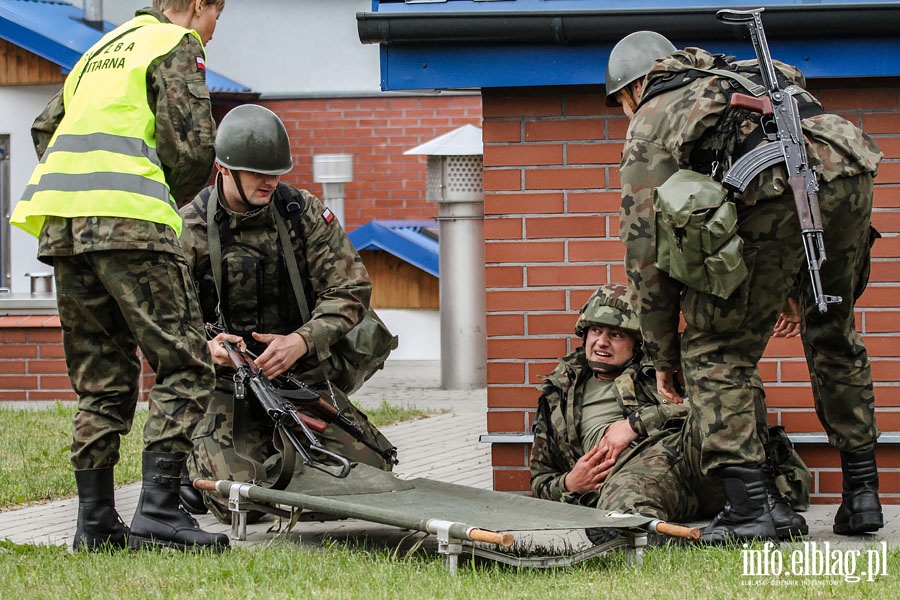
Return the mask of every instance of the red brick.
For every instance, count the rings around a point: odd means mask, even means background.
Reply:
[[[517,408],[532,411],[536,409],[539,391],[532,386],[522,387],[499,386],[494,388],[490,404],[491,408],[503,408],[508,409]],[[522,380],[517,383],[525,384],[523,371]],[[522,431],[525,431],[525,422],[522,421]]]
[[[543,290],[526,289],[518,291],[488,291],[486,295],[487,312],[506,311],[549,311],[565,309],[565,292],[561,290]]]
[[[876,208],[896,208],[900,207],[900,188],[875,185],[874,206]]]
[[[862,115],[862,128],[871,135],[884,134],[897,134],[898,130],[896,113],[884,113],[875,112]],[[885,183],[881,176],[885,162],[879,168],[879,172],[878,183]],[[868,106],[866,103],[859,106]],[[869,87],[864,89],[868,91]]]
[[[527,412],[518,410],[489,410],[487,414],[487,430],[491,433],[509,432],[516,433],[520,433],[528,430]],[[491,400],[492,392],[495,393],[499,389],[505,390],[509,388],[494,388],[488,393],[489,398],[488,407],[492,406]]]
[[[29,342],[31,343],[46,344],[51,343],[62,344],[62,334],[61,329],[58,327],[52,327],[36,329],[30,329],[27,333]]]
[[[882,234],[889,233],[896,233],[900,232],[900,213],[896,212],[891,212],[875,211],[872,216],[872,223]]]
[[[809,383],[810,380],[808,367],[805,361],[784,360],[780,362],[781,378],[781,382],[792,382]]]
[[[518,144],[505,146],[488,146],[485,150],[483,158],[485,167],[529,166],[534,165],[563,165],[563,146],[559,144]]]
[[[585,266],[569,265],[564,264],[555,266],[526,266],[528,286],[561,286],[566,287],[574,285],[594,285],[601,279],[605,277],[605,272],[600,265]]]
[[[578,262],[610,261],[617,263],[624,262],[625,248],[619,239],[604,239],[591,241],[575,240],[568,242],[568,257],[571,262]]]
[[[869,355],[875,357],[881,356],[886,357],[895,357],[900,356],[900,339],[898,336],[870,335],[864,335],[863,339]]]
[[[485,169],[483,175],[483,186],[485,192],[496,191],[515,191],[522,190],[522,171],[518,169]]]
[[[549,359],[565,355],[565,339],[526,338],[488,338],[487,343],[488,356],[497,359],[516,359],[539,358]]]
[[[522,314],[488,314],[486,317],[486,327],[488,336],[493,337],[515,335],[521,335],[525,333],[525,316]]]
[[[559,262],[565,260],[565,242],[560,241],[546,242],[494,242],[486,241],[485,246],[485,259],[487,264],[494,263],[524,263]]]
[[[492,383],[503,384],[520,384],[525,382],[525,364],[520,362],[500,362],[492,361],[487,363],[487,377]]]
[[[38,346],[31,344],[9,344],[5,343],[0,345],[0,359],[24,359],[37,357]]]
[[[605,184],[605,175],[603,170],[591,167],[583,168],[552,168],[530,169],[525,171],[525,189],[534,190],[581,189],[602,188]]]
[[[14,359],[12,360],[0,360],[0,375],[17,375],[26,373],[27,369],[28,361]]]
[[[622,144],[617,142],[609,143],[578,144],[570,143],[566,145],[566,164],[570,165],[585,164],[612,164],[618,166],[621,160],[622,150]]]
[[[887,310],[885,311],[865,311],[864,316],[866,333],[895,333],[900,331],[900,310]]]
[[[534,385],[541,383],[541,378],[550,374],[556,367],[558,363],[557,361],[531,361],[527,362],[529,380],[528,378],[528,383]]]
[[[758,365],[760,375],[764,382],[768,382],[777,381],[777,374],[779,366],[779,362],[767,360],[763,359]]]
[[[488,91],[482,91],[482,106],[483,116],[486,120],[494,118],[557,116],[562,116],[562,99],[556,95],[549,95],[543,96],[517,93],[513,94],[505,94]]]
[[[876,285],[869,285],[861,296],[857,301],[856,307],[885,307],[889,308],[896,307],[900,298],[900,286]]]
[[[804,357],[802,343],[799,336],[794,338],[770,338],[764,356],[771,358],[780,357]]]
[[[870,361],[873,374],[873,379],[880,382],[895,382],[900,381],[900,360],[890,360],[874,359]]]
[[[503,194],[497,193],[488,195],[485,199],[485,215],[517,215],[540,214],[559,214],[564,212],[565,199],[562,193],[529,192],[520,194],[510,193]]]
[[[28,400],[43,401],[70,401],[77,400],[77,395],[71,390],[51,390],[47,391],[39,390],[28,390]]]
[[[527,467],[529,463],[529,451],[530,445],[526,444],[492,444],[491,450],[492,460],[492,465],[499,467]]]
[[[509,239],[523,239],[523,224],[521,216],[512,218],[486,218],[484,221],[484,236],[486,240]]]
[[[793,408],[798,407],[813,407],[812,393],[811,389],[808,385],[804,386],[779,386],[771,385],[766,387],[766,406],[775,407]]]
[[[604,135],[604,127],[605,121],[601,119],[581,118],[580,119],[525,121],[525,138],[526,142],[547,141],[592,140],[602,139]]]
[[[518,266],[488,266],[485,270],[485,275],[486,287],[491,288],[506,287],[521,288],[524,284],[524,267]]]
[[[602,96],[602,91],[599,88],[583,94],[566,94],[564,100],[565,116],[588,116],[603,115],[609,113],[609,108],[605,106]]]
[[[520,491],[524,492],[530,490],[530,473],[528,469],[523,468],[518,470],[506,469],[495,469],[493,473],[493,486],[496,491],[516,492]]]
[[[0,376],[0,389],[5,390],[28,390],[37,389],[38,378],[35,376],[30,376],[16,375],[14,376]]]
[[[603,213],[618,214],[620,208],[621,194],[617,192],[584,192],[570,191],[567,195],[567,213]]]
[[[788,432],[797,433],[822,433],[824,430],[814,410],[806,411],[781,411],[781,423]]]
[[[531,335],[568,335],[574,328],[574,323],[577,317],[568,311],[564,313],[541,313],[529,314],[527,317],[528,333]]]
[[[44,359],[61,358],[65,358],[64,350],[62,344],[42,344],[36,348],[38,348],[40,358]]]
[[[487,120],[483,123],[483,142],[485,145],[485,153],[489,152],[488,147],[493,143],[518,142],[522,140],[522,122],[518,120],[507,121]]]
[[[561,217],[529,217],[525,219],[525,230],[527,239],[578,238],[602,237],[606,235],[605,227],[605,220],[599,217],[577,216],[565,216]]]

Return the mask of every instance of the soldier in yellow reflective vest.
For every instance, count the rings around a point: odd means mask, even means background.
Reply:
[[[191,449],[190,432],[208,403],[215,379],[197,297],[179,241],[181,222],[178,206],[194,197],[211,175],[215,127],[205,76],[205,44],[211,39],[226,0],[154,0],[152,8],[143,9],[131,20],[105,35],[77,62],[61,90],[34,123],[32,133],[40,160],[10,221],[39,238],[38,259],[54,266],[58,306],[69,378],[78,397],[71,456],[80,499],[74,549],[162,546],[182,549],[227,548],[228,536],[206,532],[179,506],[178,495],[184,459]],[[114,505],[113,470],[119,459],[120,436],[130,431],[138,397],[141,364],[136,352],[138,347],[156,373],[144,437],[142,492],[130,529],[121,520]]]

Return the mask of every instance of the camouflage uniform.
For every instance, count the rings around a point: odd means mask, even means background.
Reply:
[[[539,498],[596,507],[602,510],[644,514],[662,519],[687,520],[718,510],[722,505],[720,486],[700,476],[698,438],[686,405],[659,404],[652,367],[631,363],[614,381],[616,398],[622,410],[622,419],[636,413],[635,423],[639,438],[622,453],[600,490],[579,494],[566,491],[564,483],[566,475],[585,452],[580,435],[584,381],[594,373],[587,364],[584,348],[579,348],[561,361],[553,373],[545,377],[535,423],[530,463],[532,495]]]
[[[762,172],[736,200],[739,219],[738,232],[744,242],[743,257],[751,274],[726,300],[685,288],[655,266],[656,252],[653,190],[681,167],[712,174],[709,151],[728,100],[729,80],[709,75],[649,98],[639,107],[628,129],[621,166],[623,192],[620,235],[626,246],[626,270],[638,295],[642,330],[649,355],[657,369],[670,370],[683,366],[688,397],[703,435],[701,465],[704,472],[724,465],[762,464],[766,408],[762,391],[753,381],[758,377],[757,366],[789,291],[798,286],[802,310],[802,338],[812,376],[816,409],[833,446],[843,451],[872,449],[877,436],[871,373],[864,345],[854,328],[854,300],[866,286],[870,245],[877,233],[870,229],[873,177],[882,155],[872,140],[849,122],[833,114],[820,114],[803,120],[810,163],[815,169],[820,183],[819,199],[828,259],[820,272],[824,291],[844,298],[843,304],[830,306],[827,314],[819,314],[810,297],[799,225],[783,166],[779,165]],[[701,49],[689,48],[657,62],[644,81],[645,89],[655,80],[692,67],[713,68],[714,57]],[[734,130],[738,147],[757,125],[746,119]],[[806,84],[798,70],[778,63],[779,69],[798,86]],[[688,325],[679,342],[679,311]],[[730,166],[728,155],[718,167],[719,176]]]
[[[146,451],[183,453],[190,450],[190,431],[208,402],[214,372],[204,338],[198,299],[176,235],[169,227],[148,221],[111,217],[86,216],[68,219],[48,216],[40,234],[38,256],[41,261],[54,266],[58,306],[69,376],[80,405],[73,424],[72,462],[76,470],[103,468],[117,464],[120,436],[130,430],[137,400],[140,363],[135,353],[138,346],[158,377],[150,393],[150,414],[143,433]],[[157,149],[172,196],[181,203],[190,199],[208,179],[214,158],[213,146],[215,127],[203,70],[198,68],[197,57],[203,56],[203,48],[195,35],[186,35],[175,49],[147,66],[148,101],[155,115]],[[42,156],[65,113],[61,91],[34,122],[32,134],[38,154]],[[160,22],[170,22],[159,12],[147,9],[138,12],[154,15]]]
[[[227,225],[220,227],[222,271],[222,314],[230,332],[242,336],[250,350],[260,354],[266,346],[253,339],[250,332],[285,334],[296,332],[306,341],[310,352],[289,370],[295,377],[320,390],[327,399],[332,395],[337,407],[348,411],[379,447],[390,448],[390,444],[340,390],[325,381],[319,363],[330,358],[332,346],[360,321],[368,308],[372,285],[364,265],[345,233],[320,200],[307,191],[281,184],[277,193],[287,193],[304,207],[298,219],[299,230],[286,218],[311,316],[310,321],[303,323],[282,254],[274,218],[276,200],[268,203],[265,207],[241,214],[230,211],[219,201],[219,214],[227,215]],[[194,432],[195,450],[190,465],[192,477],[249,481],[266,479],[258,466],[264,463],[270,476],[278,457],[272,442],[274,426],[269,418],[255,407],[233,406],[233,369],[216,365],[216,389],[213,402]],[[181,240],[194,277],[199,286],[203,316],[207,322],[217,322],[217,295],[211,267],[207,229],[207,204],[222,194],[211,185],[181,210],[185,225]],[[376,453],[331,424],[321,438],[328,449],[342,454],[351,460],[389,470],[392,466]],[[224,502],[208,494],[204,501],[222,521],[229,518]]]

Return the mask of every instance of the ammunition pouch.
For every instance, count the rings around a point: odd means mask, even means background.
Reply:
[[[729,297],[749,275],[743,257],[743,241],[737,233],[737,210],[726,189],[708,176],[682,168],[654,190],[654,205],[656,216],[657,256],[656,266],[690,288],[723,298]]]

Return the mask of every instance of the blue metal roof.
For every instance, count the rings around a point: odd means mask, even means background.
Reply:
[[[357,13],[361,41],[381,44],[381,88],[385,90],[475,89],[480,88],[604,84],[606,60],[614,44],[628,33],[641,29],[653,29],[668,36],[677,47],[697,46],[741,58],[755,57],[745,29],[725,25],[714,19],[715,11],[721,8],[748,8],[747,0],[719,0],[713,4],[657,0],[448,0],[429,3],[376,0],[371,13]],[[808,78],[900,76],[900,62],[893,58],[900,53],[900,3],[859,0],[772,0],[754,5],[767,7],[763,19],[774,58],[800,67]]]
[[[69,72],[81,56],[108,31],[118,26],[104,21],[103,32],[83,23],[83,10],[67,3],[38,0],[0,0],[0,38],[60,66],[63,73]],[[252,89],[208,69],[206,76],[211,93],[252,93]]]
[[[435,221],[421,221],[381,220],[371,222],[349,233],[348,237],[358,250],[383,250],[434,276],[439,278],[439,248],[438,225]]]

